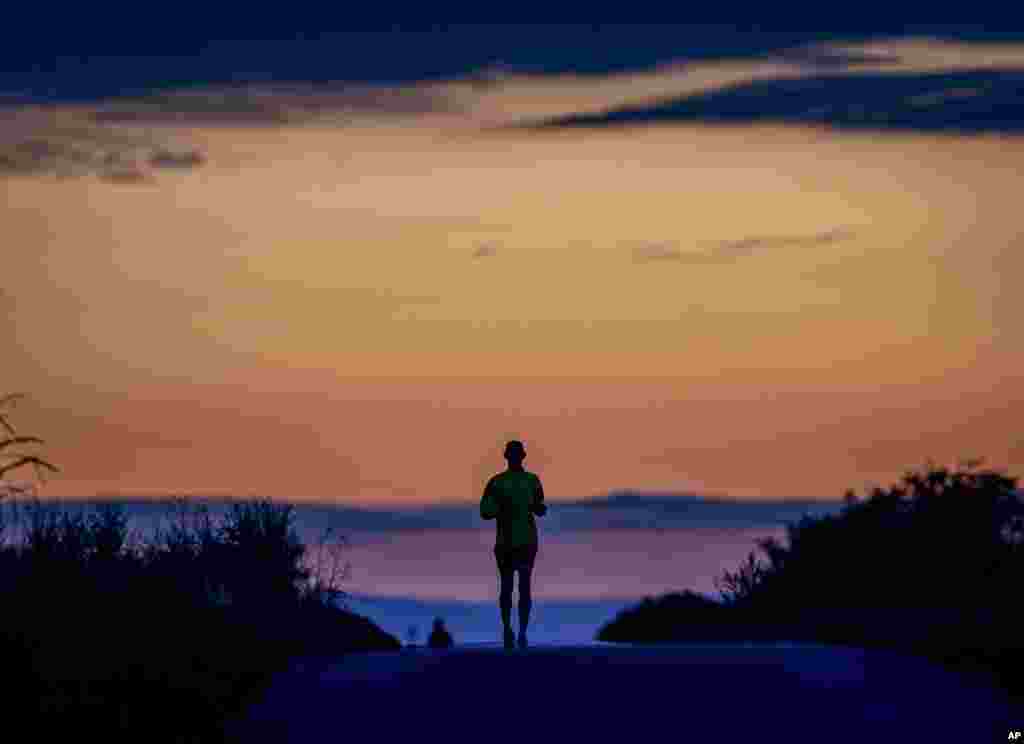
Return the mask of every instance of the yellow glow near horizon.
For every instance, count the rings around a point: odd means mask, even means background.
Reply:
[[[9,243],[1,308],[7,308],[3,387],[34,395],[19,421],[48,440],[65,473],[46,488],[55,495],[209,490],[373,504],[473,500],[487,475],[501,469],[503,439],[522,437],[552,499],[588,497],[615,488],[693,490],[752,497],[837,497],[845,487],[895,476],[925,459],[981,455],[1012,469],[1024,464],[1020,436],[1022,355],[1015,284],[1024,266],[1016,195],[1024,147],[1020,138],[838,132],[806,127],[678,125],[551,133],[481,130],[479,125],[605,106],[772,74],[800,74],[799,66],[704,66],[604,79],[514,79],[474,94],[461,83],[449,86],[463,111],[283,127],[162,125],[195,141],[209,156],[204,167],[132,185],[89,179],[5,178],[0,213]],[[898,69],[955,67],[951,47],[922,43],[900,46]],[[1005,48],[978,59],[962,48],[960,64],[1021,63],[1020,49]]]

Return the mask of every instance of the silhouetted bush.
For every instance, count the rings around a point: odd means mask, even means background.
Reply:
[[[5,730],[30,732],[33,740],[52,741],[90,736],[106,741],[222,741],[226,723],[274,673],[299,654],[399,648],[401,643],[365,619],[336,606],[343,576],[323,544],[312,567],[293,528],[293,507],[264,501],[238,502],[216,520],[205,505],[178,500],[169,505],[169,521],[147,536],[132,535],[122,506],[103,503],[91,509],[17,500],[34,492],[31,485],[0,480],[0,653],[7,683]],[[31,466],[39,476],[57,468],[29,450],[43,441],[16,433],[6,411],[20,396],[0,396],[0,477]]]
[[[614,620],[599,631],[598,640],[607,641],[630,641],[641,639],[646,642],[660,642],[678,640],[681,628],[685,627],[689,636],[707,640],[731,637],[730,629],[733,617],[721,603],[703,595],[687,590],[680,593],[669,593],[656,598],[646,597],[639,605],[623,610],[617,614]]]
[[[0,600],[4,609],[0,624],[0,649],[9,678],[18,678],[14,715],[44,740],[68,732],[101,732],[105,741],[219,741],[226,721],[242,709],[271,677],[297,655],[400,648],[399,642],[366,619],[338,607],[337,573],[323,573],[326,564],[307,565],[304,546],[293,531],[293,507],[259,500],[234,504],[219,519],[212,516],[206,506],[178,500],[168,506],[168,520],[148,536],[131,535],[123,509],[115,503],[88,509],[33,502],[6,506],[6,538],[0,548]]]
[[[723,639],[744,640],[759,639],[802,640],[906,649],[967,668],[991,671],[1009,691],[1024,695],[1024,656],[1020,635],[1012,620],[1024,571],[1024,506],[1015,479],[997,471],[980,469],[976,460],[954,469],[929,465],[919,472],[909,472],[889,489],[875,488],[862,500],[849,491],[839,514],[804,518],[787,526],[785,542],[772,538],[757,541],[765,560],[752,551],[735,571],[728,571],[717,581],[721,601],[687,592],[650,599],[621,613],[598,631],[598,640],[641,642]]]
[[[805,605],[809,600],[822,607],[865,606],[908,607],[998,604],[1012,597],[1008,587],[1021,576],[1022,560],[1021,541],[1024,506],[1016,490],[1016,480],[998,472],[977,469],[977,462],[956,470],[934,466],[923,472],[910,472],[889,489],[875,488],[864,501],[849,498],[839,514],[816,518],[806,517],[787,527],[787,545],[771,537],[758,543],[769,559],[749,581],[727,571],[723,579],[727,601]]]

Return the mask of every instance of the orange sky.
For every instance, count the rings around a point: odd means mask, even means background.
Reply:
[[[221,492],[369,504],[474,500],[488,475],[501,469],[503,440],[520,437],[552,500],[589,497],[617,488],[687,490],[747,497],[838,497],[846,487],[888,480],[924,460],[981,455],[1018,473],[1024,457],[1019,277],[1024,276],[1019,188],[1024,149],[1019,138],[837,132],[818,128],[682,125],[549,133],[487,129],[489,125],[639,101],[766,75],[802,74],[794,65],[716,64],[605,78],[510,78],[490,88],[438,83],[428,91],[449,104],[401,114],[365,108],[279,126],[203,123],[91,125],[191,143],[208,156],[204,166],[136,182],[44,175],[0,178],[5,275],[0,296],[0,332],[5,333],[0,391],[29,392],[14,421],[49,441],[48,456],[64,470],[43,488],[46,495],[80,497],[103,493]],[[905,41],[894,69],[1024,64],[1023,51]],[[89,113],[85,108],[30,112],[0,124],[0,143],[30,125],[45,135]]]

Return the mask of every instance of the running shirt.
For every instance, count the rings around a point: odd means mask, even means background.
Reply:
[[[497,519],[496,546],[508,547],[538,544],[538,534],[533,509],[542,506],[544,495],[539,477],[534,473],[524,470],[506,470],[491,477],[486,485],[480,505],[480,514],[483,519]]]

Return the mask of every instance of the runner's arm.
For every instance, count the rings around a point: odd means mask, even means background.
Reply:
[[[538,516],[544,516],[547,510],[547,506],[544,502],[544,494],[542,484],[538,477],[536,480],[536,490],[533,503],[531,505],[531,511]]]
[[[498,512],[497,494],[493,482],[493,478],[486,485],[480,504],[480,517],[485,520],[496,519]]]

